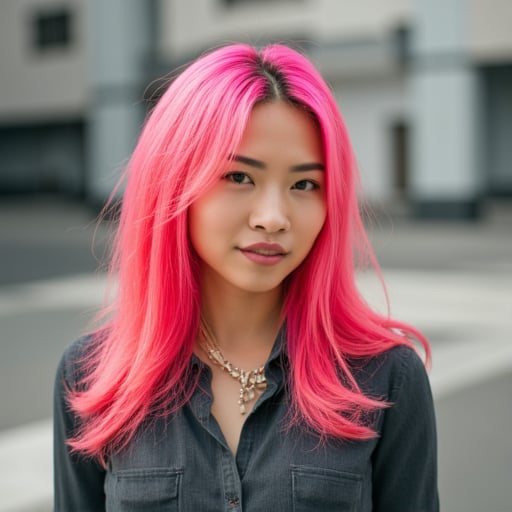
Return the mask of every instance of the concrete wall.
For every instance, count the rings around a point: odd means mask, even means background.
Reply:
[[[54,0],[2,0],[0,7],[0,60],[1,64],[0,85],[0,123],[12,122],[17,123],[38,120],[75,118],[83,113],[87,102],[86,67],[86,46],[84,38],[85,20],[84,12],[88,3],[84,0],[69,0],[65,2]],[[69,7],[72,15],[72,45],[68,48],[40,52],[33,46],[33,17],[36,12],[63,6]]]
[[[145,62],[150,57],[149,50],[152,44],[151,23],[150,11],[152,6],[151,2],[138,0],[89,0],[88,39],[90,47],[90,73],[88,79],[90,87],[91,105],[87,112],[87,120],[89,129],[87,140],[88,168],[86,184],[86,193],[91,202],[102,204],[109,196],[123,171],[136,143],[144,117],[144,105],[141,101],[146,80]]]
[[[467,2],[469,20],[468,29],[468,37],[470,54],[474,60],[480,63],[489,63],[507,60],[512,60],[512,32],[511,28],[512,12],[512,2],[509,0],[470,0]]]
[[[160,48],[163,55],[174,57],[184,54],[192,54],[219,43],[235,40],[258,44],[274,38],[285,40],[289,38],[298,38],[306,42],[324,43],[350,39],[372,39],[389,30],[404,23],[410,15],[410,3],[406,0],[388,0],[384,2],[377,2],[373,0],[309,0],[260,2],[256,1],[229,6],[221,0],[197,0],[190,2],[179,0],[161,0],[160,30],[161,35]]]
[[[372,202],[379,201],[389,201],[396,195],[395,184],[393,153],[392,126],[398,122],[407,122],[409,108],[406,82],[403,76],[383,76],[378,79],[340,82],[336,86],[336,96],[354,147],[361,176],[364,197]]]

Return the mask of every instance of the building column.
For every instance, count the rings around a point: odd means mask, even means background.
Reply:
[[[413,119],[411,181],[410,195],[415,216],[422,218],[476,218],[479,214],[481,197],[483,193],[483,179],[478,166],[479,156],[477,126],[480,98],[478,77],[469,57],[467,1],[462,0],[415,0],[411,77],[412,109]]]
[[[143,2],[139,0],[89,0],[88,5],[88,32],[86,36],[89,46],[89,106],[87,124],[87,163],[86,196],[90,203],[102,206],[110,195],[125,167],[140,131],[144,116],[144,105],[142,99],[145,77],[144,61],[148,58],[152,35],[150,29],[150,15],[149,8],[154,2]]]

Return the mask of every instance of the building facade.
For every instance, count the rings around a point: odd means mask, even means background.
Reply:
[[[0,3],[0,193],[50,191],[81,197],[100,205],[109,195],[130,154],[151,99],[166,83],[161,77],[208,49],[234,40],[260,45],[275,41],[293,44],[309,55],[332,86],[351,135],[360,168],[365,199],[374,203],[402,202],[413,214],[424,217],[477,217],[486,198],[497,196],[512,197],[512,33],[506,24],[512,17],[512,3],[506,0],[360,0],[145,0],[10,0]]]

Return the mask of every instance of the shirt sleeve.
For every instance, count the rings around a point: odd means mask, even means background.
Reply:
[[[402,347],[396,350],[396,355],[390,375],[390,395],[391,407],[385,410],[381,430],[381,436],[374,453],[373,468],[373,499],[375,512],[439,512],[439,504],[437,482],[437,442],[434,407],[429,381],[422,361],[412,349]]]
[[[66,388],[76,388],[73,353],[76,343],[63,356],[57,369],[54,392],[54,512],[100,512],[105,510],[104,482],[105,472],[95,460],[72,453],[66,442],[77,428],[79,422],[76,416],[69,408],[66,398]]]

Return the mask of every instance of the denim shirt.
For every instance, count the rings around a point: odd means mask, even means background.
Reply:
[[[71,512],[126,512],[130,511],[211,512],[262,512],[274,510],[296,512],[438,512],[436,432],[432,398],[424,366],[414,351],[406,347],[397,347],[367,360],[359,360],[353,367],[354,376],[365,393],[391,401],[394,405],[373,415],[373,426],[379,434],[379,438],[363,441],[321,440],[307,426],[288,428],[286,424],[289,398],[285,384],[287,363],[281,341],[277,341],[265,368],[267,387],[246,419],[235,456],[230,451],[218,424],[211,413],[211,370],[195,356],[191,362],[200,372],[199,385],[187,405],[174,414],[145,422],[127,448],[110,457],[106,471],[93,460],[69,453],[65,442],[79,423],[65,403],[65,387],[76,387],[77,362],[88,340],[84,337],[69,347],[59,365],[55,389],[54,419],[55,511]]]

